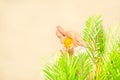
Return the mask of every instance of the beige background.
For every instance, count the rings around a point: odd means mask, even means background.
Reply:
[[[40,74],[42,65],[45,63],[49,60],[51,60],[51,58],[60,48],[60,43],[56,36],[55,35],[55,30],[57,25],[65,26],[64,27],[64,29],[68,30],[72,30],[80,34],[82,31],[85,21],[89,16],[96,15],[103,15],[104,25],[106,27],[114,24],[120,22],[120,0],[0,0],[0,80],[42,80],[42,78]]]

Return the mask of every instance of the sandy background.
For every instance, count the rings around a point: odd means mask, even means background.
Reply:
[[[85,21],[89,16],[96,15],[103,15],[104,25],[106,27],[117,23],[120,22],[120,0],[0,0],[0,80],[42,80],[40,73],[41,66],[49,60],[54,54],[54,52],[58,51],[60,48],[60,43],[56,36],[55,35],[55,29],[57,25],[60,25],[64,27],[64,29],[68,30],[72,30],[80,34],[82,31]]]

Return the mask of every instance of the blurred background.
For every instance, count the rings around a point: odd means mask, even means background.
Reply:
[[[54,54],[58,54],[55,52],[58,52],[61,47],[60,40],[56,37],[55,33],[57,24],[58,25],[62,25],[65,30],[71,30],[77,32],[78,34],[82,34],[82,31],[85,25],[85,22],[89,16],[98,15],[102,15],[103,17],[103,26],[108,27],[115,24],[120,22],[120,0],[0,0],[0,80],[43,80],[41,73],[42,66],[49,60],[49,62],[54,55]]]

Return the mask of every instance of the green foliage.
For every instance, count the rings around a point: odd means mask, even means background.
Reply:
[[[56,63],[55,63],[51,65],[47,65],[44,70],[46,76],[46,80],[85,80],[90,72],[91,72],[92,66],[91,61],[90,63],[89,57],[88,55],[83,53],[79,53],[79,55],[77,56],[68,56],[70,55],[66,52],[65,51],[64,55],[61,55]]]
[[[116,39],[114,33],[110,32],[109,33],[105,32],[102,25],[102,21],[101,16],[91,16],[86,22],[86,26],[83,33],[83,38],[86,43],[88,47],[89,48],[85,50],[87,51],[83,53],[81,52],[77,53],[77,55],[73,55],[69,56],[68,52],[64,52],[64,54],[59,56],[57,59],[58,60],[54,63],[45,65],[44,72],[45,76],[45,80],[120,80],[120,39],[117,35]]]
[[[88,46],[88,48],[92,54],[92,57],[96,56],[93,54],[96,53],[98,55],[102,54],[103,52],[104,54],[105,44],[106,40],[105,42],[106,38],[105,40],[105,34],[103,29],[101,16],[92,16],[94,17],[90,17],[86,22],[86,26],[83,33],[83,38]]]

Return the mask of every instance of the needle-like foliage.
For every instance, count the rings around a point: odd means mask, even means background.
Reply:
[[[78,52],[77,55],[69,55],[68,52],[65,51],[63,55],[62,53],[57,59],[55,63],[52,63],[45,65],[44,71],[43,69],[45,76],[45,80],[120,80],[120,38],[118,37],[117,36],[115,40],[111,35],[114,36],[112,32],[109,32],[109,34],[103,30],[102,21],[101,16],[92,16],[86,21],[86,25],[83,32],[83,38],[86,43],[88,48],[87,48],[85,52]]]

